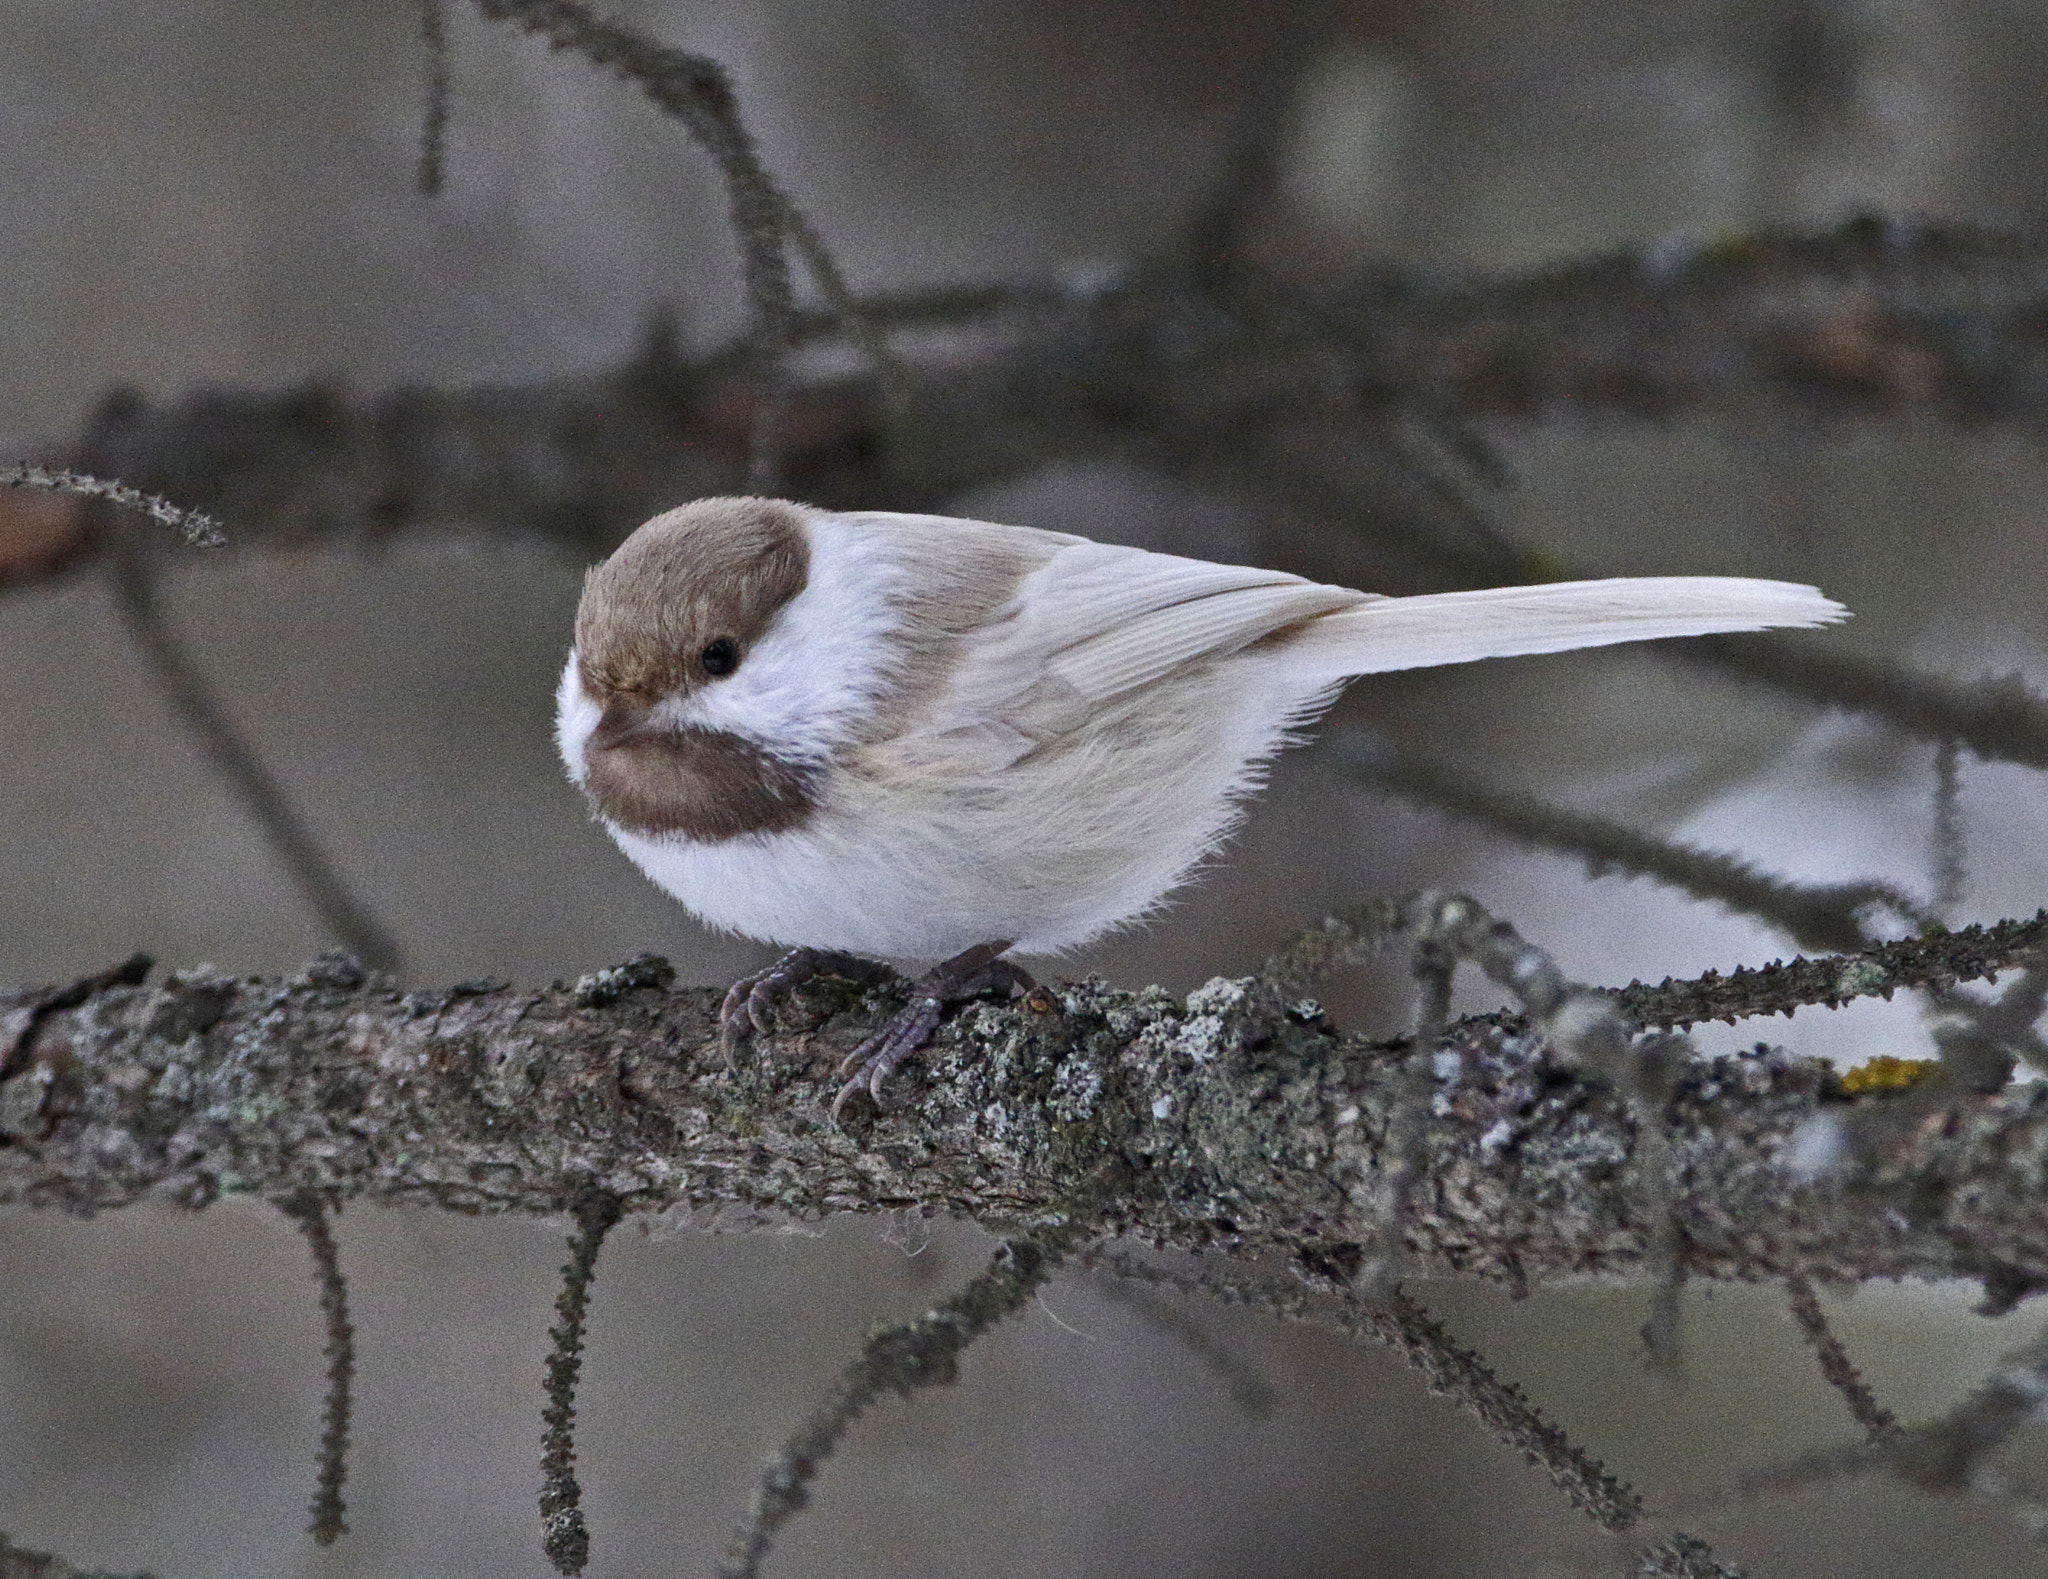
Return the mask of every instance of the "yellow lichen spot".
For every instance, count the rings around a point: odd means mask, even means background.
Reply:
[[[1877,1057],[1844,1073],[1842,1077],[1843,1089],[1850,1094],[1904,1090],[1929,1077],[1941,1066],[1939,1060],[1903,1059],[1886,1055]]]

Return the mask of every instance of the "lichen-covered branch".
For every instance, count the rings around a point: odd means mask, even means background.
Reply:
[[[1033,1219],[1096,1169],[1130,1180],[1102,1199],[1098,1228],[1185,1249],[1282,1250],[1369,1243],[1391,1218],[1389,1137],[1407,1048],[1341,1034],[1300,1003],[1284,1008],[1254,980],[1212,982],[1185,1000],[1086,983],[1015,1004],[970,1006],[941,1032],[899,1109],[838,1129],[827,1120],[832,1068],[893,1000],[826,979],[731,1072],[719,1050],[713,992],[671,988],[653,963],[535,992],[488,982],[407,993],[332,956],[287,979],[185,974],[154,988],[109,984],[60,1009],[44,994],[0,998],[0,1025],[21,1027],[0,1081],[0,1201],[95,1211],[149,1198],[201,1207],[225,1191],[423,1202],[463,1211],[561,1212],[600,1189],[634,1212],[677,1206],[814,1219],[843,1212],[948,1212],[996,1225]],[[1826,1069],[1772,1053],[1687,1066],[1669,1104],[1667,1204],[1682,1226],[1687,1273],[1706,1278],[1961,1276],[2048,1282],[2048,1094],[2032,1087],[1954,1099],[1953,1118],[1807,1184],[1780,1164],[1798,1128],[1845,1097]],[[1654,1261],[1661,1225],[1630,1162],[1640,1146],[1623,1096],[1558,1064],[1515,1018],[1489,1015],[1447,1029],[1461,1072],[1422,1125],[1423,1170],[1400,1221],[1409,1251],[1427,1263],[1509,1280],[1642,1269]]]

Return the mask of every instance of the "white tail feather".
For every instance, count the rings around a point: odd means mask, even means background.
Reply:
[[[1663,638],[1823,625],[1845,618],[1848,611],[1812,587],[1776,581],[1728,577],[1644,577],[1558,583],[1382,599],[1312,619],[1281,649],[1303,677],[1335,679],[1379,672]]]

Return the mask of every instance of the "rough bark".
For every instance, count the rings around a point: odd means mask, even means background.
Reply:
[[[673,987],[666,965],[649,960],[534,992],[488,982],[407,993],[332,956],[282,980],[191,972],[145,988],[110,973],[69,1007],[51,994],[0,999],[0,1200],[92,1212],[148,1199],[201,1208],[225,1191],[411,1201],[471,1212],[560,1212],[602,1190],[633,1212],[677,1208],[815,1219],[842,1212],[944,1212],[998,1225],[1042,1217],[1089,1175],[1127,1179],[1099,1203],[1103,1227],[1171,1247],[1294,1254],[1340,1272],[1388,1223],[1388,1115],[1418,1092],[1408,1046],[1339,1033],[1305,1000],[1288,1005],[1254,979],[1213,981],[1186,999],[1084,983],[961,1011],[897,1088],[898,1107],[827,1122],[834,1064],[892,1000],[825,978],[729,1070],[717,1047],[714,992]],[[1690,1065],[1670,1102],[1667,1186],[1643,1178],[1627,1102],[1553,1063],[1512,1017],[1488,1016],[1451,1026],[1443,1046],[1464,1054],[1458,1075],[1435,1081],[1421,1184],[1402,1222],[1407,1243],[1427,1263],[1511,1281],[1642,1268],[1659,1242],[1653,1202],[1672,1203],[1693,1278],[1980,1276],[2006,1290],[2048,1283],[2048,1091],[2037,1085],[1952,1100],[1842,1173],[1805,1183],[1785,1164],[1796,1131],[1888,1097],[1848,1098],[1826,1067],[1770,1051]]]

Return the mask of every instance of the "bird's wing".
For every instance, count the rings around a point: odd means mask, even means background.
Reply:
[[[1157,680],[1184,665],[1241,649],[1275,632],[1326,613],[1375,601],[1372,595],[1310,582],[1279,571],[1218,564],[1079,539],[1061,549],[1019,583],[1016,593],[969,642],[925,729],[930,736],[977,742],[1018,754],[1074,728],[1099,703]]]

